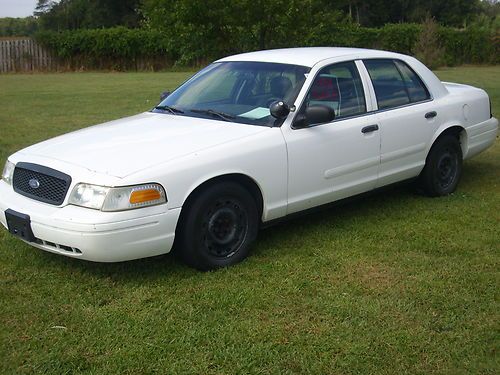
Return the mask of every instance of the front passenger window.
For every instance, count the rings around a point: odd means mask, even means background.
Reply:
[[[365,97],[361,80],[356,66],[354,62],[348,62],[336,64],[324,68],[319,72],[314,81],[306,98],[306,106],[319,105],[325,105],[330,107],[335,110],[336,119],[348,117],[365,113],[366,109]]]

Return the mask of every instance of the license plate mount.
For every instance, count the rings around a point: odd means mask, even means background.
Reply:
[[[32,231],[31,225],[30,216],[10,209],[5,210],[5,215],[9,232],[15,236],[29,242],[35,242],[36,238]]]

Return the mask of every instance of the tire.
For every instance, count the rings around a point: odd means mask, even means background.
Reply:
[[[427,195],[433,197],[449,195],[455,191],[462,173],[463,156],[460,144],[456,137],[449,135],[445,135],[437,139],[432,147],[427,157],[425,166],[419,177],[419,184]]]
[[[239,184],[231,182],[224,182],[208,186],[192,198],[183,208],[180,219],[178,232],[176,236],[176,253],[186,264],[199,270],[206,271],[233,265],[242,261],[248,256],[251,244],[256,238],[259,226],[258,211],[255,200],[249,192]]]

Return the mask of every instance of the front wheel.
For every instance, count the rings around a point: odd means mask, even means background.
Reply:
[[[420,185],[429,196],[442,196],[450,194],[455,191],[461,176],[463,159],[461,147],[457,139],[453,136],[449,135],[445,135],[438,139],[432,147],[427,157],[425,166],[419,178]]]
[[[258,229],[258,212],[254,198],[244,187],[232,182],[225,182],[209,186],[195,195],[193,199],[183,208],[179,224],[179,230],[177,234],[177,247],[176,251],[182,260],[189,265],[200,270],[210,270],[228,266],[238,263],[248,256],[250,246],[256,237]]]

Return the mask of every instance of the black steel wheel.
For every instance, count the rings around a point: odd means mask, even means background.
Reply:
[[[228,266],[238,263],[247,257],[251,244],[256,237],[258,229],[258,212],[255,200],[245,188],[236,183],[230,182],[224,182],[208,186],[197,193],[183,208],[176,237],[176,252],[185,263],[200,270],[210,270]]]
[[[442,196],[447,195],[455,191],[461,176],[463,159],[462,152],[459,141],[455,136],[449,135],[444,135],[438,139],[432,147],[427,158],[425,166],[419,178],[420,185],[429,196]]]
[[[220,258],[226,258],[231,256],[238,250],[245,239],[248,229],[248,213],[243,204],[238,199],[230,197],[223,197],[215,201],[205,214],[202,220],[202,244],[212,256]]]

